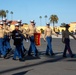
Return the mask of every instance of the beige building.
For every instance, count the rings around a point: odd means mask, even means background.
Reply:
[[[70,31],[75,31],[76,29],[76,22],[72,22],[71,21],[69,31],[72,32]],[[60,30],[61,33],[63,29],[64,31],[65,29],[65,27],[56,26],[56,28]],[[41,29],[45,30],[46,26],[37,26],[38,31],[39,30]],[[28,27],[28,25],[24,25],[24,28],[27,29]],[[53,29],[53,27],[51,25],[50,27]]]
[[[76,29],[76,22],[71,22],[70,25],[70,31],[75,31]]]
[[[76,29],[76,22],[71,22],[70,25],[69,31],[75,31]],[[11,28],[13,31],[15,27],[14,25],[18,22],[16,21],[12,21]],[[39,31],[41,29],[45,30],[46,26],[36,26]],[[63,30],[65,30],[65,27],[56,26],[56,28],[60,30],[60,32]],[[29,25],[24,24],[23,26],[26,30],[27,29]],[[51,28],[53,29],[52,25]]]

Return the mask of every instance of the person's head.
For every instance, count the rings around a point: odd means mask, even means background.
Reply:
[[[31,20],[30,23],[33,27],[35,24],[34,20]]]
[[[7,19],[3,18],[2,21],[5,25],[7,21]]]
[[[8,20],[5,18],[3,18],[2,21],[5,22]]]
[[[50,27],[50,23],[46,23],[46,26],[49,27]]]
[[[3,22],[0,22],[0,28],[4,27],[3,26]]]
[[[17,20],[17,22],[20,26],[22,22],[22,20]]]
[[[23,27],[24,24],[22,23],[21,22],[20,27]]]
[[[8,24],[9,28],[11,24],[9,22]]]
[[[15,30],[19,30],[19,24],[17,24],[19,23],[15,24]]]
[[[5,25],[8,25],[8,22],[6,22]]]
[[[68,30],[70,26],[68,25],[70,24],[66,24],[65,26],[66,30]]]
[[[35,21],[34,23],[34,27],[36,25]]]
[[[64,32],[64,29],[62,29],[62,32]]]

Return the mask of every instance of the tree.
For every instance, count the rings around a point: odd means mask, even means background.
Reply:
[[[6,17],[6,11],[4,10],[0,10],[0,16],[3,20],[4,17]]]
[[[11,16],[11,20],[13,20],[13,11],[10,12]]]
[[[53,23],[53,31],[54,29],[55,23],[58,23],[58,19],[57,15],[51,15],[49,19],[51,20],[49,21]]]
[[[28,23],[23,23],[23,25],[28,25]]]
[[[42,34],[44,34],[44,30],[41,28],[40,30]]]
[[[61,23],[61,26],[59,27],[63,27],[67,24],[65,23]]]
[[[45,20],[45,23],[47,23],[47,15],[44,16]]]
[[[40,20],[40,24],[41,26],[41,22],[42,16],[39,16]]]
[[[7,18],[8,20],[8,15],[9,11],[7,10],[6,9]]]

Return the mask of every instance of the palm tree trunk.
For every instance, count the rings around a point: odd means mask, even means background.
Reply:
[[[40,27],[41,25],[41,18],[40,20]]]
[[[11,20],[13,20],[13,14],[11,14]]]
[[[45,17],[45,25],[47,23],[47,19]]]
[[[8,18],[8,12],[7,14],[7,20]]]
[[[55,31],[54,26],[54,21],[53,24],[53,31]]]
[[[3,17],[2,15],[2,19],[3,21]]]

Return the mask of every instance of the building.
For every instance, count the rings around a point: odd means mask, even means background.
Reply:
[[[71,21],[69,30],[71,33],[71,31],[75,32],[76,30],[76,22],[72,22]],[[14,25],[18,22],[15,20],[13,20],[11,24],[11,29],[14,30],[15,26]],[[40,32],[41,29],[45,30],[46,26],[36,26],[36,27]],[[65,27],[56,26],[55,28],[59,30],[60,30],[61,33],[63,29],[64,31],[65,29]],[[26,29],[28,29],[29,24],[25,23],[24,23],[23,27]],[[53,29],[52,25],[51,28]],[[1,21],[0,20],[0,22],[1,22]]]
[[[70,29],[69,27],[70,31],[74,31],[75,33],[76,27],[76,22],[71,22],[70,25]]]

